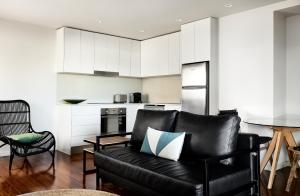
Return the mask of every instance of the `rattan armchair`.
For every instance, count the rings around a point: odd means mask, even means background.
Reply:
[[[6,145],[10,145],[10,154],[9,171],[11,171],[14,156],[27,157],[27,156],[39,154],[45,152],[49,152],[52,157],[52,164],[54,168],[55,150],[55,139],[52,133],[48,131],[39,132],[35,132],[32,127],[30,117],[30,106],[26,101],[22,100],[11,100],[9,101],[0,101],[0,139],[3,143],[0,147]],[[28,143],[21,142],[10,138],[11,135],[17,135],[27,133],[31,133],[33,132],[39,134],[39,139]]]

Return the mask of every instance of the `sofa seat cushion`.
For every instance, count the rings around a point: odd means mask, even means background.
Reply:
[[[118,148],[102,150],[95,153],[95,164],[102,169],[146,187],[157,191],[163,194],[188,195],[202,195],[203,189],[203,173],[202,171],[203,167],[201,163],[194,161],[180,160],[176,162],[162,158],[138,152],[138,149],[131,147],[124,148]],[[243,168],[232,166],[228,166],[218,163],[212,165],[210,187],[210,191],[212,195],[231,190],[237,187],[248,183],[250,179],[250,169]]]

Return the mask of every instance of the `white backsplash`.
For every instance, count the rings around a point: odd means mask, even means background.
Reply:
[[[57,101],[60,102],[64,99],[69,98],[76,99],[74,98],[81,99],[86,99],[90,102],[113,103],[113,94],[126,94],[134,92],[142,92],[142,80],[137,78],[108,77],[100,76],[83,75],[61,74],[57,74]]]

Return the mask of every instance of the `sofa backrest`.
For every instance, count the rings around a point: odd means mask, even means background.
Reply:
[[[175,122],[178,111],[174,110],[163,111],[147,110],[140,109],[137,113],[136,120],[133,129],[133,131],[130,142],[133,146],[140,148],[143,142],[148,127],[163,131],[168,131],[173,132],[174,130]]]
[[[184,112],[180,112],[177,117],[175,132],[186,132],[189,137],[185,142],[183,150],[182,155],[195,157],[200,156],[216,156],[225,154],[230,153],[236,150],[237,138],[239,129],[240,117],[232,115],[216,116],[210,116],[198,115],[190,113]]]

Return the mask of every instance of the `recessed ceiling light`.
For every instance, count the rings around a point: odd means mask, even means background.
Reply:
[[[176,22],[182,22],[182,20],[183,19],[180,18],[176,19]]]
[[[229,8],[233,7],[233,5],[229,3],[225,4],[224,3],[224,7]]]
[[[102,22],[102,20],[98,20],[98,23],[101,24]]]
[[[144,33],[146,31],[144,30],[139,30],[140,33]]]

